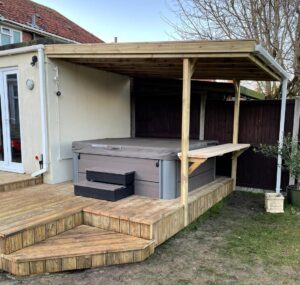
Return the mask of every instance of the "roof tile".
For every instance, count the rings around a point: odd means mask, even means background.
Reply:
[[[11,20],[17,22],[21,24],[30,25],[32,21],[32,15],[37,14],[36,21],[36,25],[44,31],[50,33],[81,43],[99,43],[103,42],[103,41],[84,29],[79,26],[67,18],[56,11],[48,7],[39,4],[29,0],[0,0],[0,15],[6,19]]]

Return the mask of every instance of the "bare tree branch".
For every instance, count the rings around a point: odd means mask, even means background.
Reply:
[[[299,18],[300,12],[300,0],[168,0],[173,12],[177,16],[178,22],[167,21],[174,29],[175,33],[182,39],[247,39],[251,38],[259,41],[278,62],[289,72],[295,75],[290,87],[290,96],[300,95],[300,22]],[[267,92],[267,96],[277,96],[278,87],[275,83],[259,83],[259,88]]]

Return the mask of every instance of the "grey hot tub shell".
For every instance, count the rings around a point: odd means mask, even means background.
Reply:
[[[91,168],[98,167],[125,171],[127,170],[135,170],[135,194],[145,196],[166,199],[172,199],[180,196],[180,162],[176,154],[180,151],[180,140],[175,139],[129,138],[119,138],[117,139],[104,139],[74,142],[72,146],[74,157],[74,182],[78,182],[86,180],[86,170]],[[191,175],[189,179],[189,191],[193,190],[214,180],[215,178],[215,159],[213,158],[208,160]],[[206,141],[190,140],[190,150],[206,147],[217,143],[214,141]]]

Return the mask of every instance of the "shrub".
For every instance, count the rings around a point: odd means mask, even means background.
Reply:
[[[276,145],[271,145],[261,144],[255,151],[263,154],[268,157],[273,157],[277,158],[278,154],[282,156],[283,162],[282,167],[289,171],[290,175],[296,179],[297,183],[297,189],[300,190],[300,149],[299,145],[298,140],[292,138],[291,134],[289,134],[284,138],[282,147],[280,149],[279,143]]]

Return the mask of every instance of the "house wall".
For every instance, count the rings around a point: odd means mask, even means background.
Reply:
[[[81,65],[70,63],[64,61],[47,59],[46,69],[47,79],[47,98],[48,112],[50,169],[43,179],[47,183],[58,183],[72,179],[72,150],[71,145],[73,141],[81,140],[105,138],[110,137],[130,137],[130,79],[127,77],[86,67]],[[61,97],[56,95],[57,90],[61,92]]]
[[[33,40],[33,34],[26,31],[22,31],[22,41],[25,42]]]
[[[0,68],[16,67],[18,71],[19,105],[22,149],[22,158],[24,169],[26,173],[31,173],[39,169],[39,164],[35,159],[35,155],[39,155],[41,152],[41,126],[39,118],[40,118],[40,106],[38,64],[33,67],[30,65],[32,56],[36,53],[27,53],[23,54],[0,57]],[[26,86],[26,79],[32,79],[35,84],[34,90],[28,90]]]

